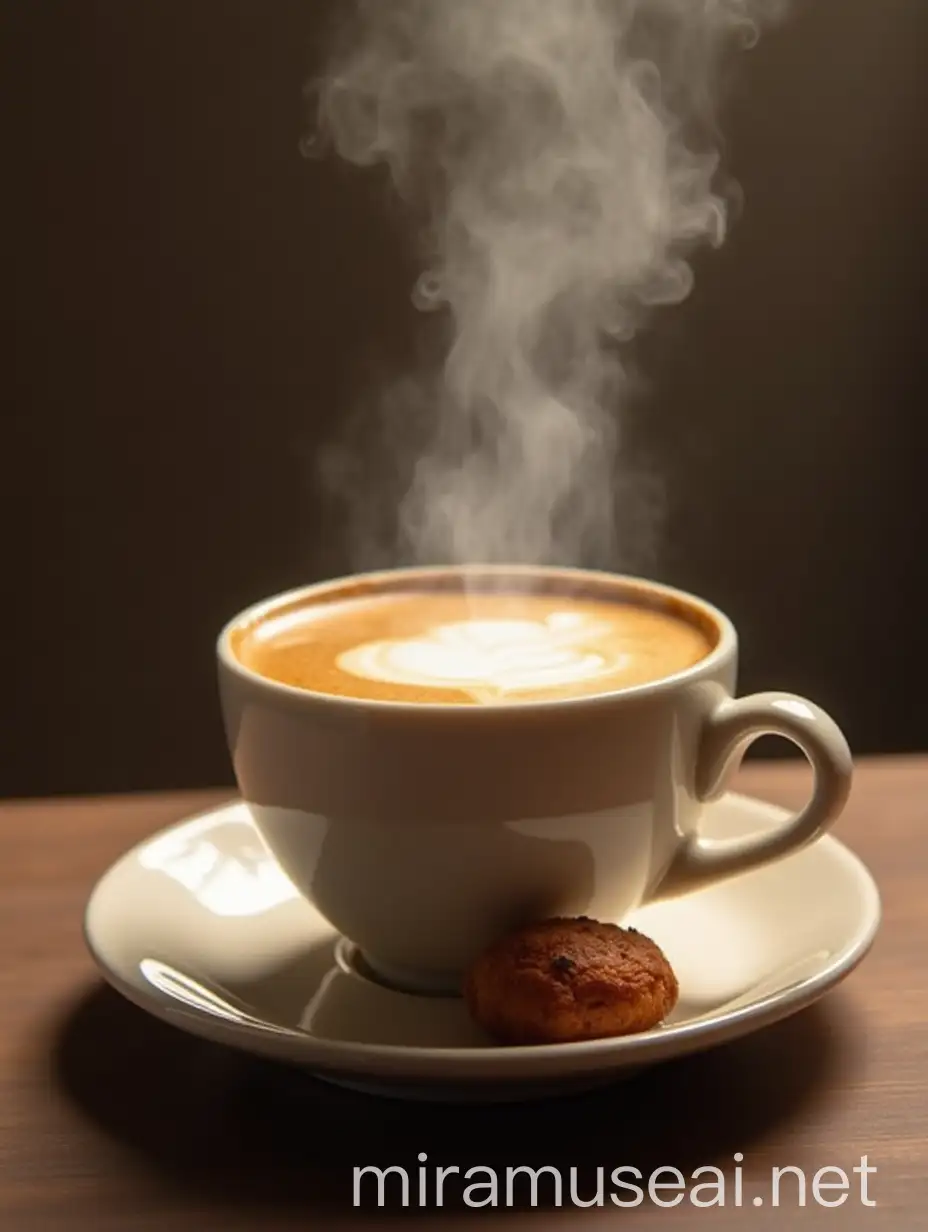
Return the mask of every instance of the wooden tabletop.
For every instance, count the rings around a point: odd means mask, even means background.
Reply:
[[[667,1064],[609,1089],[567,1100],[491,1109],[409,1105],[342,1092],[292,1070],[199,1041],[150,1018],[103,985],[85,952],[81,931],[82,910],[95,880],[130,843],[230,792],[12,803],[3,807],[0,929],[0,1227],[6,1232],[164,1232],[391,1227],[408,1217],[427,1229],[472,1225],[473,1209],[369,1211],[352,1205],[353,1166],[400,1164],[413,1171],[420,1150],[434,1163],[492,1167],[552,1165],[566,1178],[576,1165],[580,1197],[595,1193],[596,1167],[637,1166],[645,1177],[661,1166],[677,1167],[689,1178],[696,1167],[716,1165],[727,1178],[726,1206],[712,1208],[643,1206],[482,1211],[481,1227],[732,1229],[828,1228],[909,1231],[928,1225],[928,1137],[926,1129],[928,887],[928,757],[861,762],[850,804],[835,833],[868,862],[884,900],[884,924],[872,953],[856,972],[818,1005],[778,1025],[704,1055]],[[771,1168],[802,1168],[808,1183],[822,1167],[843,1168],[854,1184],[841,1209],[797,1205],[784,1180],[780,1209],[733,1204],[735,1168],[741,1166],[744,1196],[769,1187]],[[742,772],[738,788],[787,804],[800,803],[809,779],[803,765],[755,763]],[[859,1168],[864,1155],[871,1169],[863,1205]]]

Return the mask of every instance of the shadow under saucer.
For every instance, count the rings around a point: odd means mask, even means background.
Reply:
[[[444,1181],[444,1210],[466,1212],[463,1174],[472,1166],[504,1171],[513,1167],[577,1169],[577,1194],[595,1194],[597,1168],[636,1167],[644,1177],[658,1167],[677,1167],[685,1176],[711,1163],[730,1173],[735,1152],[744,1152],[826,1100],[837,1072],[846,1077],[857,1061],[855,1040],[842,991],[781,1022],[711,1050],[655,1066],[591,1093],[525,1104],[477,1105],[409,1104],[351,1092],[310,1077],[303,1071],[194,1037],[139,1010],[103,983],[90,988],[54,1027],[50,1043],[53,1079],[59,1092],[88,1121],[134,1153],[145,1170],[220,1209],[325,1211],[332,1220],[358,1212],[353,1203],[354,1168],[400,1166],[413,1178],[411,1205],[402,1207],[400,1187],[386,1186],[386,1208],[411,1216],[435,1208],[416,1204],[418,1157],[425,1152],[430,1168],[457,1166],[460,1172]],[[510,1210],[532,1206],[530,1186],[515,1183]],[[539,1206],[554,1203],[542,1177],[536,1198]]]

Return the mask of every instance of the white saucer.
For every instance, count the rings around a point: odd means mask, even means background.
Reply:
[[[494,1047],[470,1021],[462,1001],[454,998],[411,996],[375,984],[355,968],[352,950],[296,892],[257,837],[246,806],[234,803],[169,828],[124,855],[99,881],[86,908],[85,933],[92,954],[110,983],[139,1007],[196,1035],[305,1067],[320,1077],[365,1091],[404,1098],[470,1100],[528,1098],[597,1085],[632,1069],[714,1046],[775,1022],[811,1004],[850,973],[870,949],[882,913],[877,888],[860,860],[831,836],[781,862],[676,901],[645,907],[627,921],[658,941],[677,972],[682,993],[676,1010],[664,1026],[639,1035],[566,1045]],[[781,809],[740,796],[728,796],[707,811],[706,832],[723,839],[782,823]]]

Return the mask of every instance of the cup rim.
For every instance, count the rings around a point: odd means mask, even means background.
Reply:
[[[739,642],[733,622],[720,608],[690,592],[646,577],[578,567],[489,564],[406,566],[347,574],[288,589],[257,601],[240,610],[224,624],[215,642],[218,661],[227,672],[253,688],[303,707],[323,707],[344,715],[371,715],[438,718],[439,714],[459,719],[463,716],[506,717],[581,711],[656,696],[711,675],[735,653]],[[718,638],[709,653],[686,669],[640,684],[569,697],[495,702],[491,705],[476,705],[471,702],[424,702],[348,696],[294,686],[264,676],[243,664],[231,649],[232,633],[271,614],[275,609],[337,593],[348,585],[376,585],[442,577],[468,576],[533,577],[554,581],[596,584],[641,593],[690,608],[715,627]]]

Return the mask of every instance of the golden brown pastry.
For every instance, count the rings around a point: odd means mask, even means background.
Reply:
[[[658,1025],[676,1005],[680,989],[674,972],[660,948],[649,938],[635,930],[580,917],[575,919],[552,919],[533,924],[501,939],[478,958],[466,976],[463,993],[472,1016],[494,1038],[506,1044],[560,1043],[637,1033]]]

